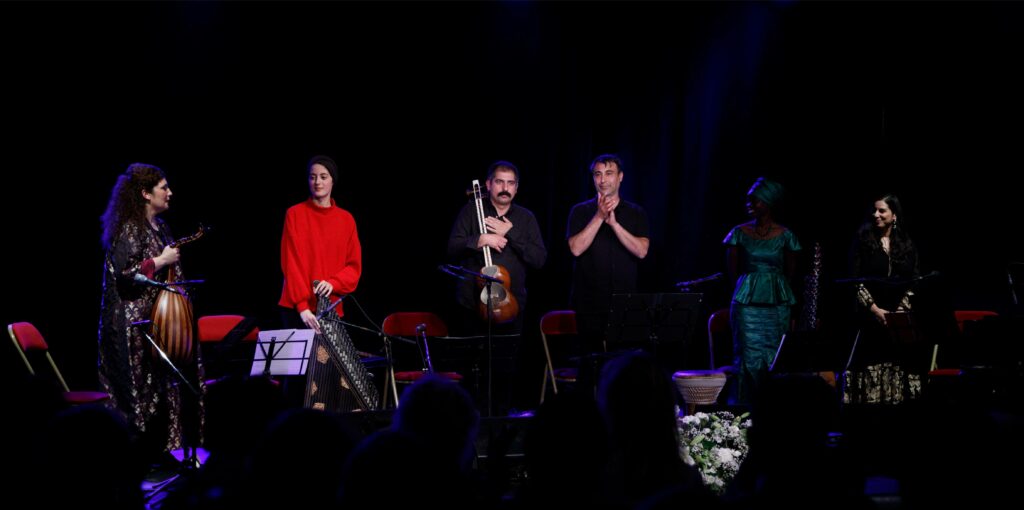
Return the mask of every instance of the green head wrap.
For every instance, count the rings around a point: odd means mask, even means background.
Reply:
[[[757,179],[749,190],[747,194],[760,200],[768,206],[776,205],[781,199],[784,193],[784,189],[782,185],[776,182],[761,177]]]

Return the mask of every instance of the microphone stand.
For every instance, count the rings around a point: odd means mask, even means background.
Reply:
[[[190,390],[192,394],[197,396],[199,395],[199,391],[195,389],[185,376],[169,358],[149,333],[145,329],[141,329],[142,333],[164,362],[168,365],[181,381]],[[147,320],[132,323],[133,328],[151,324],[151,321]]]
[[[176,287],[184,287],[204,284],[206,280],[186,280],[171,282],[164,282],[154,281],[144,277],[144,275],[138,274],[136,277],[135,282],[140,284],[159,287],[160,288],[189,298],[188,294],[184,290]]]
[[[422,340],[424,345],[425,355],[425,360],[426,364],[427,372],[432,374],[435,373],[429,348],[428,339],[426,332],[426,324],[421,324],[417,326],[417,330]]]
[[[486,416],[489,417],[493,415],[493,383],[492,328],[493,318],[492,293],[490,287],[492,283],[502,284],[504,283],[501,279],[473,271],[457,266],[446,264],[437,267],[443,272],[460,279],[465,279],[471,277],[479,281],[483,281],[486,289],[485,296],[485,305],[487,312],[487,345],[486,349],[487,353],[487,403]]]
[[[1012,300],[1014,306],[1019,306],[1019,301],[1013,277],[1012,264],[1011,268],[1007,270],[1007,275],[1011,294]]]
[[[725,275],[721,272],[718,272],[709,276],[693,280],[677,282],[675,285],[680,292],[690,292],[692,287],[709,282],[721,279]]]
[[[170,367],[172,371],[198,401],[201,393],[192,385],[188,379],[160,347],[153,337],[142,326],[151,325],[153,321],[147,320],[130,323],[132,327],[139,328],[141,332],[162,360]],[[184,440],[185,434],[183,434],[183,452],[182,467],[189,470],[198,469],[200,466],[198,458],[196,454],[196,449],[184,445]]]

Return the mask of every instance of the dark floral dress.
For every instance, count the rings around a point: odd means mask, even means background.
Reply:
[[[891,312],[910,312],[914,294],[907,285],[889,283],[885,280],[900,282],[907,281],[919,275],[917,250],[911,241],[906,241],[906,253],[896,261],[877,241],[866,241],[858,238],[855,242],[853,252],[853,273],[855,277],[873,278],[878,280],[856,286],[856,297],[859,308],[859,337],[852,365],[845,375],[843,398],[845,403],[866,404],[899,404],[919,397],[921,390],[921,374],[901,364],[902,359],[888,329],[880,324],[869,309],[873,303]]]
[[[133,327],[132,322],[150,319],[160,289],[137,284],[133,279],[147,259],[157,257],[173,239],[165,223],[158,219],[159,230],[146,226],[125,223],[105,255],[98,353],[99,381],[111,397],[107,405],[123,414],[130,426],[137,432],[152,437],[151,441],[164,441],[163,450],[168,451],[182,447],[182,394],[188,391],[173,372],[153,351],[143,333],[149,326]],[[195,364],[179,367],[201,395],[206,392],[202,378],[202,365],[197,349],[192,349],[196,354]],[[202,399],[196,399],[200,403],[195,408],[196,418],[190,418],[190,423],[202,423]],[[168,270],[166,266],[152,276],[159,282],[166,278]],[[180,263],[174,263],[177,277],[182,276]]]

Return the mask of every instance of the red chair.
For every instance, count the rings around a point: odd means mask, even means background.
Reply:
[[[35,376],[36,372],[28,358],[33,353],[42,354],[48,362],[53,374],[59,382],[63,392],[63,397],[66,402],[73,405],[103,402],[111,397],[106,392],[88,391],[71,391],[49,352],[48,345],[41,334],[35,326],[27,322],[16,322],[8,325],[9,335],[17,348],[21,358],[30,374]]]
[[[955,310],[954,315],[960,335],[963,335],[966,322],[977,321],[983,320],[986,317],[993,317],[998,316],[998,312],[983,310]],[[959,377],[962,373],[961,368],[938,368],[938,354],[939,346],[937,343],[933,348],[931,364],[928,374],[930,381],[938,378]]]
[[[211,315],[198,318],[198,335],[200,343],[219,342],[222,340],[236,327],[245,319],[240,315]],[[259,329],[254,327],[240,340],[247,342],[254,342],[258,339]]]
[[[978,321],[986,317],[998,316],[998,313],[993,311],[975,310],[955,310],[954,314],[959,330],[962,334],[964,331],[964,324],[968,321]]]
[[[558,394],[557,382],[572,383],[577,382],[578,372],[576,368],[555,368],[548,337],[559,335],[577,335],[576,312],[571,310],[557,310],[546,313],[540,320],[540,330],[546,361],[542,383],[540,402],[542,404],[546,395],[547,383],[550,379],[553,393]]]
[[[200,317],[197,322],[197,337],[204,356],[207,372],[219,376],[206,381],[207,385],[215,383],[223,376],[230,372],[228,365],[247,365],[239,367],[243,372],[251,365],[256,340],[259,334],[259,328],[253,327],[246,332],[239,342],[247,345],[242,345],[240,349],[234,349],[230,353],[216,352],[215,347],[220,347],[220,343],[234,330],[241,325],[245,317],[238,315],[209,315]],[[218,363],[218,358],[227,358],[227,363]]]
[[[382,330],[385,336],[401,336],[418,338],[421,333],[417,330],[421,325],[425,326],[424,334],[428,337],[448,337],[448,329],[443,320],[434,313],[426,312],[395,312],[385,318],[382,325]],[[427,366],[420,370],[395,372],[393,365],[387,369],[383,399],[386,406],[389,391],[393,392],[394,404],[397,408],[398,400],[398,395],[396,383],[411,384],[427,374]],[[436,375],[457,382],[462,380],[463,376],[455,372],[437,372]]]

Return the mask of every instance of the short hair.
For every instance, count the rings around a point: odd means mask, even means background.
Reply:
[[[610,163],[615,163],[617,170],[621,172],[623,168],[622,162],[621,158],[614,154],[603,154],[596,157],[591,164],[588,171],[592,172],[597,164],[600,163],[607,165]]]
[[[490,181],[498,170],[503,170],[512,171],[515,175],[518,182],[520,179],[519,169],[511,162],[503,160],[499,160],[490,165],[487,176],[487,180]]]

